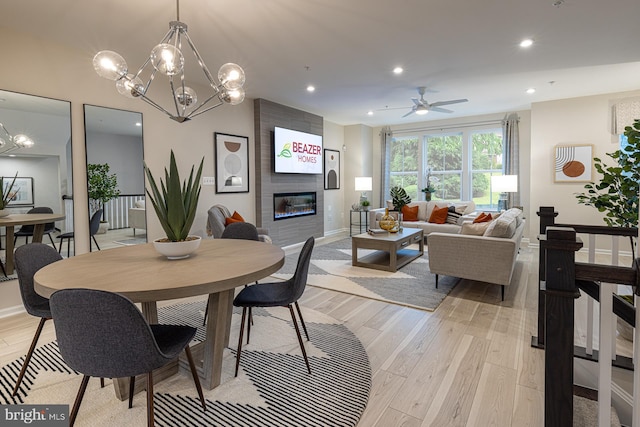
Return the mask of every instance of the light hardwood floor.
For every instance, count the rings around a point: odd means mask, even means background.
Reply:
[[[537,303],[537,251],[524,248],[519,256],[514,284],[507,288],[505,301],[501,303],[499,286],[467,281],[462,281],[433,313],[308,286],[301,300],[302,306],[323,312],[343,322],[359,337],[369,355],[372,372],[372,386],[369,402],[358,426],[402,426],[543,426],[543,351],[530,348],[531,335],[536,335]],[[0,319],[0,363],[5,364],[25,354],[39,320],[26,314]],[[47,322],[40,344],[54,339],[53,324]]]

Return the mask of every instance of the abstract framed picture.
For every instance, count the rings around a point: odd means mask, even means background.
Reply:
[[[249,192],[249,160],[248,137],[215,132],[214,135],[216,186],[216,193],[240,193]]]
[[[591,182],[593,173],[593,145],[559,145],[555,147],[555,160],[554,181],[567,183],[574,182]]]
[[[340,189],[340,152],[336,150],[328,149],[324,149],[324,189],[329,190]]]
[[[17,177],[11,191],[15,195],[8,204],[8,206],[34,206],[33,181],[33,177]],[[2,190],[4,194],[13,181],[14,177],[3,177],[4,188]]]

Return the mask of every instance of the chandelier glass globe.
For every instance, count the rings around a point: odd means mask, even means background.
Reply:
[[[119,93],[129,98],[134,98],[139,97],[144,90],[143,81],[139,77],[135,77],[131,74],[128,75],[116,81],[116,88]]]
[[[175,95],[176,99],[179,104],[188,108],[194,106],[197,102],[197,95],[194,89],[193,89],[185,85],[184,89],[181,87],[175,90]]]
[[[234,63],[226,63],[219,68],[218,74],[218,78],[222,86],[227,89],[232,90],[241,88],[245,82],[245,74],[243,69],[238,65]]]
[[[173,76],[181,73],[184,68],[184,58],[180,50],[176,47],[170,44],[165,43],[161,43],[153,49],[150,56],[153,67],[158,71],[168,76]]]
[[[105,50],[106,51],[101,51],[96,54],[93,59],[93,66],[98,75],[104,78],[111,80],[116,81],[127,75],[128,67],[126,62],[122,56],[116,52]]]

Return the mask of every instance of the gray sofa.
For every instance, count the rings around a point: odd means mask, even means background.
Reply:
[[[444,275],[502,285],[502,300],[504,300],[505,286],[510,285],[514,270],[525,224],[521,211],[512,209],[504,213],[496,220],[493,228],[488,228],[484,235],[454,234],[436,232],[429,234],[428,262],[431,273],[436,274],[436,288],[438,284],[438,275]]]

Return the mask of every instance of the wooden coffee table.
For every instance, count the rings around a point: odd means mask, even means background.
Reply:
[[[396,233],[384,233],[371,235],[367,233],[360,234],[352,237],[352,265],[357,266],[388,271],[394,272],[411,261],[423,255],[424,251],[423,229],[405,228],[401,231]],[[359,259],[358,256],[358,249],[372,249],[376,251]],[[409,249],[408,246],[418,243],[419,249]]]

